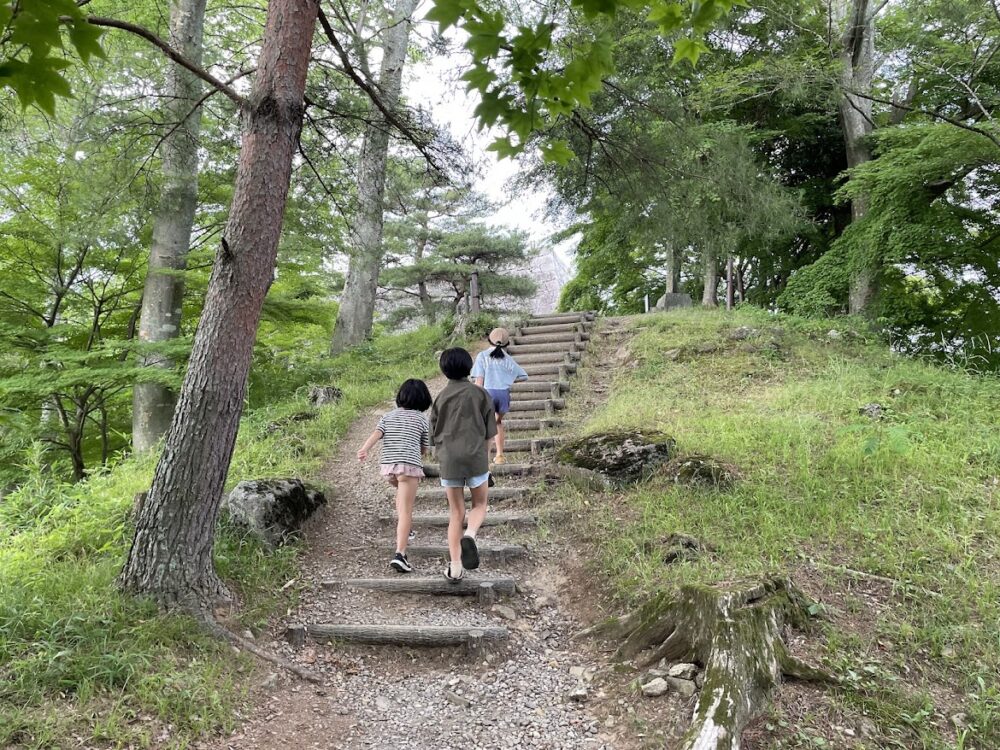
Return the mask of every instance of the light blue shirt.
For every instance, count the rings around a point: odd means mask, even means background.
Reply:
[[[480,378],[484,379],[483,387],[487,389],[508,390],[515,381],[526,380],[529,376],[517,363],[512,356],[505,353],[503,357],[499,359],[490,357],[491,348],[477,354],[471,374],[473,379]]]

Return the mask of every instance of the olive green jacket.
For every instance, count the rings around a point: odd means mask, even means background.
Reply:
[[[486,391],[467,380],[451,380],[434,401],[430,413],[431,440],[440,465],[440,476],[445,479],[464,479],[488,473],[488,454],[485,442],[496,435],[497,431],[492,399]]]

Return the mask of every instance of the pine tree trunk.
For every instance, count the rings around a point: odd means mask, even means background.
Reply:
[[[198,143],[202,108],[194,108],[202,89],[200,79],[175,63],[170,70],[164,114],[167,127],[181,124],[163,140],[163,187],[154,219],[150,253],[142,300],[139,337],[142,342],[163,342],[177,337],[180,331],[183,291],[183,277],[197,202],[198,182]],[[133,396],[133,450],[138,453],[145,452],[154,446],[169,428],[176,400],[175,392],[163,385],[151,382],[135,384]],[[170,12],[170,38],[172,46],[195,64],[201,64],[206,0],[172,0]],[[174,364],[161,356],[148,355],[142,361],[143,366],[169,368]]]
[[[151,597],[163,608],[180,607],[198,614],[229,594],[214,570],[212,554],[216,521],[241,415],[254,341],[264,298],[271,283],[291,173],[304,110],[304,89],[318,7],[317,0],[271,0],[256,79],[243,113],[243,139],[229,221],[211,277],[189,365],[175,413],[148,497],[138,514],[134,540],[119,580],[123,590]]]
[[[371,334],[379,272],[383,258],[382,244],[386,171],[390,126],[374,107],[372,121],[367,127],[363,138],[358,180],[359,212],[356,223],[356,244],[352,255],[331,342],[331,353],[335,354],[362,342]],[[378,89],[381,100],[387,109],[394,109],[398,104],[411,24],[410,19],[419,0],[399,0],[392,22],[386,31]]]
[[[675,248],[671,247],[668,252],[666,260],[666,287],[665,292],[668,294],[678,293],[680,290],[680,274],[681,266],[679,254]]]
[[[874,73],[874,11],[869,0],[837,0],[836,8],[838,25],[843,29],[840,51],[842,93],[839,105],[841,123],[843,128],[848,166],[852,168],[870,161],[872,157],[866,139],[872,131],[872,101],[850,92],[870,95]],[[877,291],[876,281],[878,266],[876,258],[864,258],[855,262],[851,270],[849,308],[850,314],[864,314],[873,300]],[[853,222],[862,219],[867,211],[867,201],[862,195],[852,200],[851,213]]]
[[[717,307],[718,288],[720,280],[718,265],[715,249],[710,246],[706,246],[703,251],[704,277],[704,287],[702,301],[702,305],[708,307]]]

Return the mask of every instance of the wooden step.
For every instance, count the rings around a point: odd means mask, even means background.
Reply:
[[[532,354],[519,355],[514,359],[519,365],[524,366],[535,364],[568,363],[574,363],[578,360],[569,356],[568,352],[560,351],[551,351],[553,352]]]
[[[530,364],[522,366],[529,377],[545,375],[550,376],[557,376],[561,380],[566,378],[572,373],[576,372],[576,365],[568,364]]]
[[[538,410],[545,411],[560,410],[565,408],[565,399],[541,399],[519,398],[511,400],[510,409],[511,412],[517,412]]]
[[[534,473],[535,467],[531,464],[506,463],[498,465],[490,465],[490,471],[496,476],[525,476]],[[440,477],[440,468],[438,464],[425,464],[423,468],[427,477]]]
[[[356,588],[390,593],[442,595],[447,596],[473,596],[478,594],[482,583],[490,583],[497,594],[512,596],[516,590],[515,578],[509,577],[492,577],[472,576],[467,573],[459,582],[452,582],[445,579],[443,575],[421,576],[410,574],[383,578],[343,579],[327,580],[322,582],[323,589],[336,590],[347,588]]]
[[[519,453],[523,452],[538,453],[541,451],[553,448],[564,440],[564,438],[558,437],[538,437],[534,438],[508,438],[505,442],[505,453]]]
[[[489,501],[507,500],[520,498],[532,492],[533,487],[510,487],[496,486],[489,489]],[[435,485],[418,487],[415,500],[437,500],[446,501],[445,489],[436,483]],[[390,498],[395,498],[395,490],[390,487],[385,495]],[[466,498],[470,498],[470,492],[466,488]]]
[[[520,430],[533,431],[556,428],[563,426],[563,420],[559,419],[533,418],[519,418],[515,419],[507,419],[504,423],[508,432],[516,432]],[[507,440],[505,446],[509,445],[511,441]]]
[[[484,526],[534,526],[538,524],[538,517],[532,514],[510,513],[495,513],[491,512],[487,514]],[[447,527],[449,523],[449,514],[414,514],[412,524],[416,527]],[[379,516],[379,525],[395,527],[397,519],[395,515],[389,516]]]
[[[552,334],[542,334],[520,335],[515,334],[512,338],[512,342],[516,345],[559,344],[570,344],[581,343],[589,340],[590,334],[586,333],[554,333]]]
[[[519,327],[516,331],[517,335],[528,336],[528,335],[566,333],[585,333],[591,325],[582,323],[573,323],[531,324]]]
[[[556,351],[568,353],[571,358],[575,360],[582,358],[582,352],[586,347],[583,341],[577,343],[573,342],[553,344],[549,343],[533,344],[511,345],[507,350],[512,356],[519,357],[528,354],[548,353],[554,351]]]
[[[572,311],[570,312],[557,312],[542,314],[533,314],[529,320],[534,321],[550,321],[559,318],[571,318],[589,320],[593,320],[596,316],[595,311]]]
[[[560,393],[570,391],[570,382],[546,380],[529,380],[518,383],[514,383],[511,388],[512,396],[516,397],[521,394],[529,394],[541,392],[549,393],[558,388]]]
[[[304,627],[307,635],[317,642],[339,641],[379,645],[394,645],[414,647],[437,647],[461,645],[467,645],[476,641],[499,641],[508,638],[508,629],[501,627],[432,626],[428,625],[394,625],[362,624],[355,625],[335,624],[309,624]]]
[[[477,545],[480,558],[497,561],[502,563],[508,560],[527,556],[527,548],[522,545],[501,543],[502,542],[491,543],[479,540]],[[449,559],[450,553],[446,543],[438,544],[408,544],[407,549],[407,557],[411,559],[418,558],[438,558],[444,560]],[[396,550],[396,540],[383,540],[378,543],[378,547],[390,555]]]

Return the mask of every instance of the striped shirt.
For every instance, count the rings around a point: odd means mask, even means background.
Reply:
[[[487,389],[508,390],[515,381],[524,380],[528,378],[527,374],[510,355],[505,352],[503,358],[494,358],[489,355],[492,350],[484,350],[477,355],[471,374],[472,379],[483,377],[484,381],[483,387]]]
[[[400,463],[422,467],[422,449],[429,447],[429,424],[423,413],[412,409],[397,408],[382,416],[376,429],[383,434],[380,463],[383,465]]]

